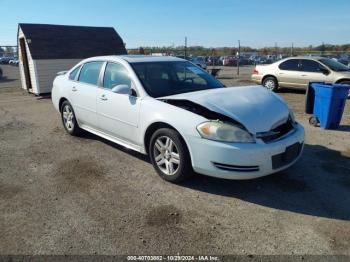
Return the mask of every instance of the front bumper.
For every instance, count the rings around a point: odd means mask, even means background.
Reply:
[[[289,167],[295,163],[302,153],[304,138],[304,129],[301,125],[297,124],[295,130],[280,140],[266,144],[260,140],[253,144],[237,143],[226,143],[209,140],[197,137],[193,137],[188,140],[192,159],[192,165],[195,172],[202,174],[220,178],[231,179],[235,179],[239,180],[257,178],[281,171]],[[284,165],[273,168],[273,163],[272,158],[285,152],[287,147],[289,148],[299,142],[301,146],[295,157]]]

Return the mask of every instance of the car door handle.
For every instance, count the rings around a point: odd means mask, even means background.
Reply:
[[[304,74],[300,76],[305,77],[308,76]]]
[[[100,100],[105,101],[109,99],[105,96],[107,95],[102,95],[100,98]]]
[[[72,90],[73,92],[78,91],[76,87],[72,87]]]

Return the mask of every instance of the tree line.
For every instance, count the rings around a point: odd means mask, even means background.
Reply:
[[[240,49],[242,53],[257,53],[262,55],[275,54],[295,54],[318,53],[329,54],[340,53],[350,53],[350,44],[339,45],[323,44],[322,45],[314,46],[311,45],[307,47],[274,47],[254,48],[243,46]],[[186,48],[187,53],[196,56],[217,56],[236,55],[238,51],[238,47],[225,47],[209,48],[201,46],[191,46]],[[175,47],[171,46],[164,46],[162,47],[143,47],[132,49],[128,49],[129,54],[141,54],[162,53],[179,55],[183,55],[185,51],[185,46],[179,46]]]

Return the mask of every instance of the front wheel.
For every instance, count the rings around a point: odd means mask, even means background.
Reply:
[[[193,173],[190,156],[186,145],[179,133],[172,129],[167,128],[163,128],[158,130],[152,135],[149,147],[149,153],[151,161],[154,167],[157,172],[164,180],[172,182],[177,183],[181,182],[189,178]]]
[[[67,132],[71,135],[76,136],[80,135],[82,131],[79,126],[76,120],[75,114],[73,109],[71,105],[68,101],[64,101],[61,108],[61,116],[64,127]]]
[[[278,87],[278,82],[276,78],[274,77],[267,77],[263,80],[262,84],[264,87],[271,91],[277,91]]]

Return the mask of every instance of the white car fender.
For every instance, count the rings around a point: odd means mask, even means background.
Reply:
[[[147,96],[142,102],[140,112],[140,122],[139,135],[140,141],[137,142],[142,145],[144,141],[147,130],[152,124],[157,123],[164,123],[173,127],[177,131],[178,131],[188,145],[188,137],[201,137],[196,129],[197,125],[206,121],[208,121],[208,119],[179,107],[174,106]],[[147,152],[146,148],[144,152]],[[189,150],[191,148],[188,146]]]

